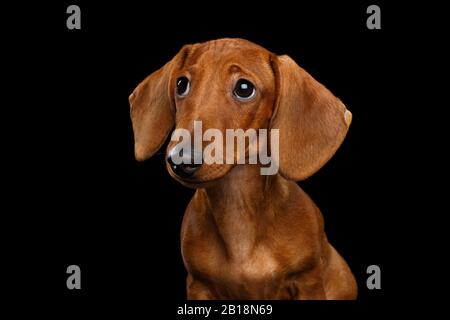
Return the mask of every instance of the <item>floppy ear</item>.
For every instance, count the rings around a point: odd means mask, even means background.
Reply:
[[[189,46],[185,46],[181,50],[174,58],[160,69],[150,75],[140,83],[129,97],[129,101],[131,110],[131,116],[135,142],[135,156],[137,160],[142,161],[147,159],[153,155],[162,145],[166,139],[174,125],[175,113],[175,105],[172,92],[170,86],[172,72],[175,68],[180,66],[182,62],[186,57],[187,51]]]
[[[272,57],[272,64],[275,72],[278,95],[275,110],[271,122],[271,129],[279,129],[279,168],[281,175],[288,179],[297,181],[305,179],[313,174],[323,166],[334,154],[342,142],[347,132],[352,119],[352,115],[341,101],[297,64],[288,56]]]

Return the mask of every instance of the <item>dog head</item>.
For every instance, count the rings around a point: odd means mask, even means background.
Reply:
[[[301,180],[313,174],[329,160],[343,141],[351,121],[351,115],[342,102],[287,56],[278,56],[257,45],[243,39],[221,39],[199,44],[184,46],[172,60],[141,82],[129,97],[135,142],[135,155],[138,160],[144,160],[152,156],[162,145],[175,126],[173,137],[167,148],[167,166],[170,174],[185,185],[196,187],[219,179],[228,173],[242,157],[248,157],[248,145],[243,155],[237,148],[230,149],[226,146],[227,138],[219,139],[221,132],[225,137],[227,130],[241,129],[246,132],[250,129],[279,129],[279,171],[286,179]],[[223,163],[205,163],[206,149],[214,142],[223,152]],[[195,135],[200,126],[200,137]],[[174,157],[182,161],[175,163]],[[188,145],[189,148],[179,148]],[[225,158],[234,160],[229,162]]]

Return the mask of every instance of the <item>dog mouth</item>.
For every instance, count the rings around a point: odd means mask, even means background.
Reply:
[[[169,173],[173,178],[185,186],[193,188],[198,188],[207,186],[219,180],[227,174],[231,170],[234,165],[222,164],[223,165],[211,164],[183,164],[181,169],[176,164],[172,164],[168,161],[166,161],[166,166]]]
[[[185,179],[190,179],[188,178],[193,177],[195,172],[199,169],[199,165],[191,164],[183,164],[179,165],[173,164],[175,165],[169,165],[171,170],[177,177]],[[178,169],[181,167],[183,169]]]

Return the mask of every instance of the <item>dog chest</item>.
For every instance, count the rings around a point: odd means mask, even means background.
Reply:
[[[192,274],[197,275],[206,280],[212,286],[211,290],[221,298],[239,297],[243,299],[264,299],[272,297],[278,293],[282,284],[283,275],[281,271],[281,266],[272,254],[263,248],[259,248],[254,250],[251,254],[244,256],[231,257],[217,250],[206,250],[198,251],[193,259],[187,259],[188,264],[188,268]]]

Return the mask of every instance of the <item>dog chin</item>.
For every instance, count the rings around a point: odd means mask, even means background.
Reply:
[[[234,166],[227,166],[217,174],[212,175],[199,172],[192,177],[188,178],[182,178],[177,175],[171,170],[170,166],[167,166],[167,169],[171,177],[173,178],[186,187],[194,189],[201,188],[205,188],[209,187],[213,185],[226,175]]]

